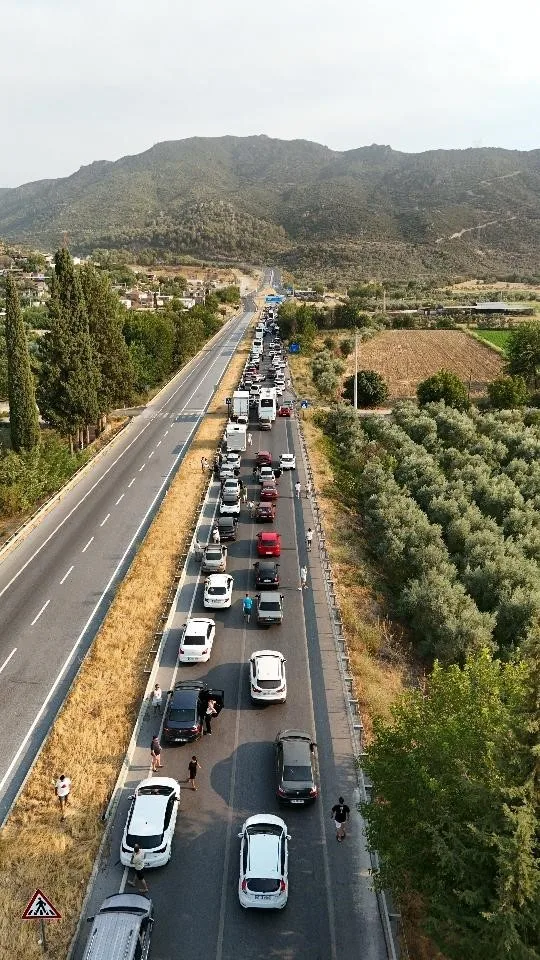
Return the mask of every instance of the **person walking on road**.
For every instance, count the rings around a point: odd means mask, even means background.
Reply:
[[[148,893],[148,887],[145,878],[145,855],[143,850],[141,850],[139,844],[134,844],[133,853],[131,859],[131,865],[135,873],[139,886],[139,890],[143,893]],[[136,886],[136,882],[132,880],[128,880],[128,885],[135,887]]]
[[[295,492],[295,494],[298,499],[300,498],[301,490],[301,484],[299,480],[297,479],[294,486]]]
[[[349,806],[345,804],[344,799],[341,795],[338,799],[338,803],[334,805],[331,812],[331,816],[334,821],[336,832],[336,838],[338,842],[342,842],[346,836],[346,832],[345,823],[349,820],[350,812]]]
[[[247,433],[247,444],[250,448],[252,445],[252,435],[251,433]]]
[[[252,611],[253,601],[249,594],[246,594],[243,603],[243,611],[244,619],[248,624],[250,621],[251,613]]]
[[[62,816],[60,817],[63,822],[66,818],[65,809],[69,802],[69,797],[71,789],[71,779],[62,773],[55,783],[55,792],[58,799]]]
[[[189,777],[188,782],[193,790],[198,790],[197,786],[195,785],[195,781],[197,774],[198,769],[202,769],[202,768],[195,755],[193,755],[188,765]]]
[[[215,700],[209,698],[205,714],[205,734],[212,735],[211,725],[212,717],[217,715],[217,710],[215,704]]]
[[[249,514],[250,512],[250,518],[252,519],[254,518],[255,508],[255,502],[250,500],[248,504]]]
[[[155,734],[152,740],[150,749],[151,755],[151,764],[152,772],[157,772],[157,770],[161,769],[163,765],[161,761],[161,754],[162,750],[158,734]]]
[[[307,552],[311,552],[313,537],[313,532],[311,528],[308,528],[308,529],[306,533],[306,542]]]
[[[307,586],[307,567],[303,565],[300,569],[300,585],[299,590],[304,590]]]
[[[153,710],[154,715],[160,715],[162,708],[162,691],[160,685],[157,683],[155,683],[154,688],[152,692],[151,699]]]
[[[247,502],[247,487],[244,485],[241,491],[242,504],[246,504]]]

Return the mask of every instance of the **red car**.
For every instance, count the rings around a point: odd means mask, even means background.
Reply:
[[[261,488],[259,496],[260,501],[274,501],[278,499],[278,492],[276,484],[274,480],[264,480],[261,485]]]
[[[269,451],[262,450],[257,453],[256,462],[257,466],[261,466],[265,465],[272,466],[272,457]]]
[[[273,522],[276,515],[276,507],[274,501],[269,501],[265,502],[259,502],[255,508],[255,520],[260,522],[265,521]]]
[[[286,403],[280,406],[278,410],[278,416],[283,417],[292,417],[292,407],[290,404]]]
[[[281,552],[281,538],[279,533],[262,531],[257,536],[257,552],[259,557],[266,557],[270,556],[279,557]]]

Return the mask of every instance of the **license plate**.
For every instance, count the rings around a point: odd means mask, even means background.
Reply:
[[[293,804],[303,804],[304,801],[300,799],[294,799],[290,801]]]
[[[271,899],[270,896],[262,895],[256,895],[254,899],[259,901],[262,900],[267,901]]]

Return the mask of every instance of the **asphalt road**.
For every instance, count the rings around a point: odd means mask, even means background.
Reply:
[[[206,349],[156,397],[40,523],[0,564],[1,631],[0,636],[0,823],[4,819],[110,603],[112,597],[152,519],[226,368],[254,312],[252,303],[247,310],[229,322],[210,348]]]
[[[228,571],[234,576],[233,608],[212,613],[218,628],[209,664],[177,667],[178,635],[187,615],[206,615],[202,603],[202,579],[194,559],[189,559],[187,576],[179,594],[157,677],[165,691],[178,679],[200,678],[225,691],[225,708],[213,724],[213,735],[191,745],[164,748],[164,774],[186,783],[188,762],[194,752],[201,763],[197,793],[183,787],[172,858],[166,867],[146,873],[156,912],[151,960],[180,956],[185,960],[333,960],[383,960],[387,954],[375,896],[372,890],[362,820],[355,810],[356,799],[352,749],[334,645],[330,635],[317,549],[306,555],[305,526],[311,522],[309,500],[294,497],[292,473],[281,476],[275,528],[283,535],[280,571],[285,613],[284,624],[265,630],[242,621],[242,598],[247,590],[254,594],[255,535],[261,526],[252,522],[243,508],[236,542],[229,545]],[[245,817],[266,811],[283,816],[291,836],[289,860],[289,901],[285,911],[244,911],[238,901],[239,840],[236,836]],[[280,810],[275,795],[273,740],[279,728],[296,727],[313,733],[318,744],[321,796],[310,808]],[[132,788],[148,774],[150,738],[160,723],[147,710],[107,848],[97,873],[86,915],[92,914],[104,897],[123,888],[127,875],[118,864],[119,844]],[[281,649],[287,659],[288,700],[284,705],[255,706],[249,699],[248,659],[252,651],[265,648]],[[253,447],[243,456],[241,476],[248,482],[249,499],[255,499],[257,487],[250,474],[257,449],[269,449],[276,461],[281,452],[295,450],[302,482],[303,475],[295,421],[278,419],[270,433],[253,430]],[[330,809],[342,792],[353,811],[347,842],[337,845]],[[218,495],[218,484],[214,482],[197,531],[201,542],[207,538]],[[299,566],[308,563],[308,590],[299,591]],[[80,960],[88,927],[84,925],[72,960]]]

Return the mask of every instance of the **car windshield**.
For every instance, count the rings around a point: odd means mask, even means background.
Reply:
[[[260,689],[273,689],[277,688],[281,686],[281,680],[278,679],[266,680],[257,679],[257,684]]]
[[[193,723],[196,719],[195,711],[191,708],[172,708],[168,715],[168,720],[177,723]]]
[[[207,551],[206,554],[206,559],[209,560],[221,560],[222,556],[221,551],[215,550],[211,550],[213,551]]]
[[[134,834],[128,833],[126,837],[127,846],[133,848],[137,843],[141,849],[146,850],[154,849],[160,846],[163,838],[163,834],[144,836],[139,836]]]
[[[204,645],[206,642],[206,637],[199,635],[195,634],[191,635],[189,634],[185,634],[182,642],[184,646],[189,645]]]
[[[147,796],[152,795],[169,796],[173,791],[171,787],[164,785],[157,785],[151,786],[143,787],[137,790],[137,796]]]
[[[312,771],[310,766],[285,765],[284,767],[283,780],[296,782],[305,781],[311,781],[312,777]]]
[[[280,610],[280,605],[279,601],[267,601],[261,600],[260,605],[260,609],[264,611],[272,612]]]
[[[207,593],[214,596],[221,595],[225,595],[227,592],[227,588],[224,586],[208,586],[207,589]]]
[[[280,880],[271,878],[249,878],[247,881],[248,890],[253,893],[264,893],[268,894],[275,893],[280,889]]]

